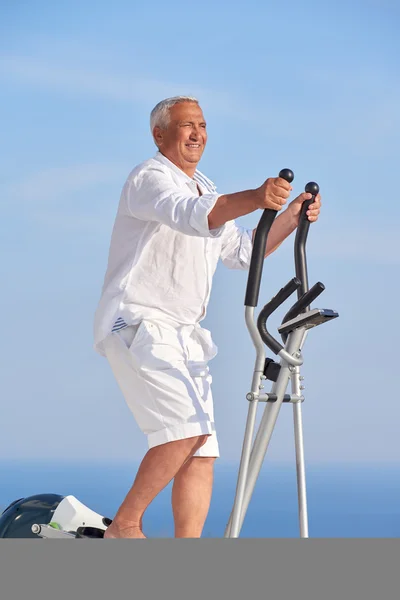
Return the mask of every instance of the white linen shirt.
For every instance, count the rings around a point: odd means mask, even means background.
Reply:
[[[210,295],[213,276],[219,259],[230,269],[249,269],[252,247],[252,231],[237,226],[233,220],[218,228],[210,231],[207,218],[219,196],[213,183],[200,172],[196,170],[193,180],[158,151],[155,156],[139,165],[130,173],[122,191],[111,238],[107,268],[101,295],[94,319],[94,347],[103,356],[102,342],[110,333],[116,320],[122,321],[129,325],[138,324],[142,319],[165,320],[176,325],[197,324],[205,318]]]

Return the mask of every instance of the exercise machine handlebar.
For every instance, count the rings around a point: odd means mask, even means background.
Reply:
[[[298,290],[298,299],[309,290],[308,279],[306,255],[305,247],[309,229],[311,223],[308,219],[306,214],[309,207],[314,201],[316,196],[319,192],[319,187],[317,183],[313,182],[308,182],[305,187],[305,192],[312,194],[312,198],[308,200],[304,201],[301,211],[295,239],[294,248],[295,269],[296,277],[301,281],[301,285]],[[305,306],[304,311],[309,310],[309,306]]]
[[[306,254],[305,248],[310,224],[307,214],[308,208],[314,201],[316,196],[319,192],[319,185],[314,182],[309,182],[305,187],[305,192],[313,194],[311,199],[305,201],[302,206],[294,246],[294,252],[296,276],[269,301],[260,312],[257,322],[257,328],[264,343],[276,354],[282,351],[283,347],[269,332],[266,325],[268,317],[297,289],[298,299],[285,316],[282,322],[285,322],[308,310],[312,301],[321,294],[325,288],[321,282],[316,283],[309,291]],[[257,306],[267,237],[277,211],[264,210],[256,233],[246,293],[245,306]],[[294,180],[294,175],[292,171],[284,168],[278,175],[290,183]],[[285,344],[287,338],[287,334],[283,334],[282,339]]]
[[[306,192],[311,193],[312,197],[301,205],[295,248],[296,274],[262,309],[255,325],[254,320],[254,308],[257,304],[263,262],[268,232],[276,213],[271,216],[265,210],[258,236],[258,245],[253,251],[251,265],[252,269],[247,288],[245,316],[247,325],[257,353],[250,391],[246,395],[249,406],[233,509],[226,528],[225,537],[238,537],[264,460],[282,403],[288,398],[293,401],[293,405],[300,534],[303,538],[308,536],[308,524],[301,405],[303,401],[300,368],[303,362],[302,349],[308,329],[338,316],[335,311],[316,309],[309,312],[305,310],[310,304],[324,289],[323,283],[317,282],[309,291],[308,287],[305,245],[310,223],[307,214],[308,208],[319,191],[317,184],[311,183],[306,185]],[[282,334],[288,333],[289,337],[283,338],[285,345],[284,349],[269,333],[266,325],[269,317],[295,290],[298,294],[298,298],[284,319],[284,325],[277,329]],[[259,401],[267,403],[257,432],[254,437],[257,409]],[[262,341],[281,358],[279,365],[270,359],[266,359]],[[273,381],[271,392],[267,394],[259,391],[264,388],[264,378]],[[290,381],[293,394],[285,394]]]
[[[245,306],[252,307],[257,306],[263,267],[267,237],[270,229],[276,216],[277,211],[265,208],[258,224],[255,236],[247,284],[245,299]],[[280,171],[279,176],[290,183],[293,181],[294,175],[290,169],[284,169]]]
[[[264,342],[276,355],[284,348],[267,330],[266,324],[269,317],[291,294],[299,288],[301,284],[300,280],[295,277],[287,283],[261,310],[257,320],[257,326],[261,337]]]
[[[314,300],[325,290],[325,286],[321,282],[317,282],[314,286],[302,295],[292,307],[291,307],[282,320],[282,324],[298,316],[301,312],[305,311]],[[288,335],[287,333],[283,333],[281,336],[284,343],[286,343]]]

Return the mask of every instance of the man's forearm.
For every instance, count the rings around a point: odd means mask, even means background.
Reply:
[[[259,189],[223,195],[219,197],[208,217],[209,229],[215,229],[220,227],[226,222],[248,214],[260,208],[258,205],[259,199]],[[289,205],[287,209],[276,217],[272,225],[268,236],[265,253],[265,257],[275,251],[281,244],[297,227],[298,217],[295,216]],[[253,241],[256,232],[256,228],[253,231]]]
[[[293,215],[289,208],[278,215],[274,221],[269,232],[266,245],[265,256],[266,257],[275,251],[290,234],[296,229],[298,220]],[[256,228],[253,231],[253,241],[256,232]]]
[[[256,190],[249,190],[230,194],[226,194],[219,197],[215,205],[208,216],[209,229],[215,229],[222,226],[227,222],[250,213],[257,210],[256,194]]]
[[[209,229],[215,229],[227,222],[260,209],[267,209],[279,211],[286,202],[292,188],[288,182],[283,179],[279,178],[269,178],[258,188],[249,190],[220,196],[217,200],[213,208],[208,216]]]

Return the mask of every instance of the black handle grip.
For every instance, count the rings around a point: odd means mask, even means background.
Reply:
[[[277,355],[284,347],[268,332],[266,324],[269,317],[295,290],[299,288],[301,284],[300,280],[294,277],[265,305],[258,316],[257,323],[258,330],[262,339],[267,346]]]
[[[269,209],[265,209],[261,217],[258,225],[256,231],[253,247],[245,297],[245,306],[257,307],[257,305],[264,261],[266,244],[269,231],[276,216],[277,211]],[[294,173],[289,169],[284,169],[280,171],[279,176],[290,183],[294,180]]]
[[[300,215],[299,222],[296,234],[294,248],[295,267],[296,277],[300,279],[301,285],[298,291],[298,299],[309,289],[305,246],[310,225],[311,224],[306,214],[309,207],[314,201],[319,191],[319,187],[317,183],[313,182],[309,182],[305,187],[305,192],[312,194],[312,198],[303,203]]]
[[[294,318],[304,311],[308,310],[311,303],[325,290],[325,286],[321,282],[317,282],[314,286],[300,297],[296,302],[289,310],[284,317],[282,321],[282,324]],[[283,333],[281,336],[285,345],[289,333]]]

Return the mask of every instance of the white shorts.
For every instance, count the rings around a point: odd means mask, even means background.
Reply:
[[[196,325],[175,326],[168,323],[144,319],[139,325],[131,326],[109,335],[104,342],[104,351],[117,382],[139,427],[147,436],[149,448],[169,442],[201,435],[208,434],[207,442],[196,452],[194,456],[219,457],[219,450],[214,421],[213,401],[211,389],[212,378],[209,372],[208,362],[216,355],[217,349],[208,330]]]

